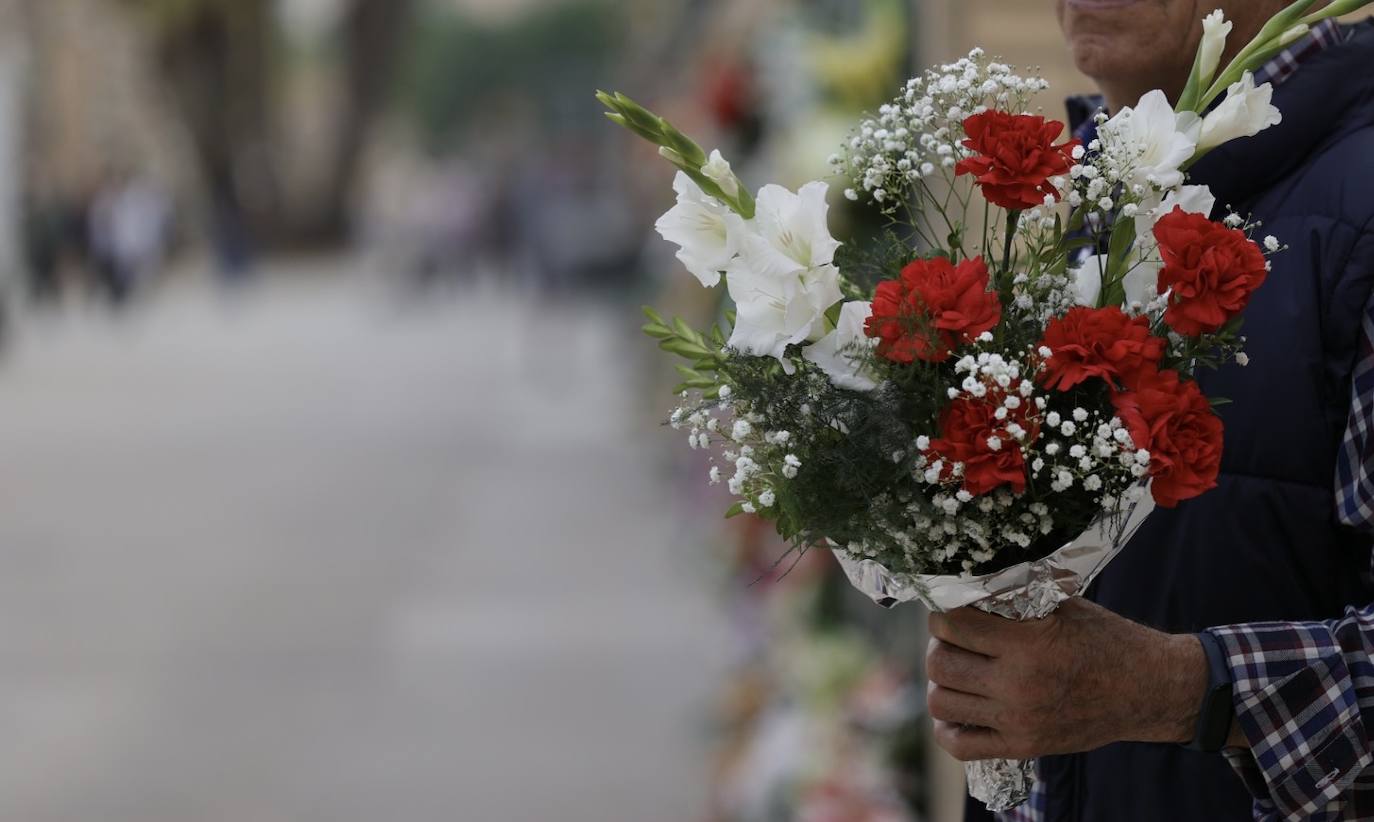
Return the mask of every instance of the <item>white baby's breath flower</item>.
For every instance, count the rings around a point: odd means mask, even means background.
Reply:
[[[1264,238],[1263,242],[1265,249],[1271,252],[1277,252],[1282,247],[1279,241],[1276,237],[1269,235]]]

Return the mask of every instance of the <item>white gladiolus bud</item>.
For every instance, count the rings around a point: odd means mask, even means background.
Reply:
[[[700,170],[702,174],[718,185],[726,196],[733,198],[737,197],[739,192],[738,180],[732,170],[729,162],[724,159],[719,150],[713,150],[708,161]]]
[[[1203,21],[1204,32],[1199,52],[1200,88],[1205,89],[1212,84],[1225,49],[1227,39],[1233,28],[1233,23],[1226,20],[1223,11],[1219,9],[1206,16]]]
[[[1240,81],[1229,87],[1226,99],[1204,118],[1198,147],[1200,151],[1214,148],[1232,140],[1256,135],[1271,126],[1280,124],[1283,120],[1280,111],[1271,104],[1273,88],[1269,83],[1256,86],[1253,75],[1247,71]]]

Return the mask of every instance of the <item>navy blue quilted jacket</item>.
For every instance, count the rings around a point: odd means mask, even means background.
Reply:
[[[1158,510],[1090,591],[1091,598],[1118,613],[1169,632],[1192,632],[1216,625],[1273,620],[1292,621],[1340,617],[1345,606],[1374,603],[1370,572],[1371,536],[1338,523],[1335,510],[1335,462],[1350,410],[1351,375],[1374,279],[1374,23],[1358,25],[1349,40],[1314,57],[1274,93],[1284,122],[1256,137],[1225,145],[1193,168],[1193,181],[1210,185],[1221,203],[1263,222],[1262,234],[1273,234],[1292,248],[1274,258],[1272,273],[1245,313],[1249,367],[1231,365],[1200,379],[1208,395],[1233,400],[1220,410],[1227,429],[1218,488],[1173,510]],[[1173,746],[1118,744],[1087,754],[1041,760],[1049,794],[1048,820],[1210,822],[1251,819],[1251,797],[1221,755],[1196,753]]]

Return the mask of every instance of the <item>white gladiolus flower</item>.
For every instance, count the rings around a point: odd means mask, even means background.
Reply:
[[[839,243],[830,235],[827,224],[826,183],[810,182],[795,194],[777,185],[765,186],[758,195],[756,216],[752,229],[741,238],[741,255],[727,268],[729,292],[737,307],[737,321],[728,345],[750,355],[777,357],[790,374],[793,366],[782,357],[787,346],[819,338],[824,332],[824,313],[842,298],[838,283],[838,270],[831,264]]]
[[[1137,240],[1148,245],[1154,245],[1153,229],[1156,223],[1164,216],[1172,212],[1175,207],[1182,207],[1185,212],[1209,216],[1216,206],[1216,198],[1207,186],[1187,185],[1172,191],[1161,199],[1152,197],[1143,202],[1136,218]]]
[[[854,301],[845,303],[841,308],[836,329],[805,349],[803,355],[822,369],[837,387],[850,390],[865,392],[873,390],[878,383],[852,358],[860,346],[871,348],[878,341],[867,337],[864,331],[865,321],[871,314],[871,303]]]
[[[1106,255],[1094,255],[1086,259],[1081,266],[1070,270],[1069,274],[1074,284],[1074,297],[1077,305],[1092,307],[1096,307],[1101,294],[1103,279],[1105,275]]]
[[[748,247],[742,250],[767,269],[764,273],[787,273],[830,265],[840,244],[830,235],[827,222],[828,207],[827,200],[828,184],[821,182],[806,183],[796,194],[778,185],[765,185],[758,194],[754,231],[744,241]]]
[[[679,246],[677,257],[704,286],[712,287],[719,283],[721,271],[726,268],[739,251],[740,235],[745,226],[744,221],[730,209],[704,192],[692,179],[682,172],[677,173],[673,186],[678,195],[677,204],[656,222],[655,228],[664,239]]]
[[[1155,185],[1166,189],[1180,186],[1184,180],[1181,166],[1192,158],[1197,148],[1199,128],[1196,115],[1191,113],[1177,114],[1163,92],[1155,89],[1143,96],[1134,108],[1126,107],[1101,126],[1099,134],[1104,154],[1118,167],[1131,169],[1130,182]]]
[[[838,272],[832,265],[775,276],[760,275],[744,258],[738,258],[727,271],[729,291],[737,307],[736,322],[728,345],[746,354],[777,357],[789,374],[794,371],[793,364],[783,356],[787,346],[803,342],[824,332],[824,312],[842,297],[838,285]]]
[[[1125,305],[1129,306],[1138,304],[1143,306],[1158,298],[1158,279],[1162,265],[1158,260],[1149,258],[1137,260],[1131,269],[1124,277]]]
[[[1219,9],[1206,16],[1203,21],[1204,31],[1199,53],[1200,81],[1204,89],[1210,85],[1219,67],[1221,58],[1224,53],[1227,39],[1233,28],[1232,22],[1226,20],[1223,11]]]
[[[719,150],[713,150],[708,161],[701,169],[701,173],[719,186],[725,195],[732,198],[737,196],[739,192],[739,187],[737,178],[733,172],[730,163],[724,159]]]
[[[1271,126],[1280,124],[1283,120],[1280,111],[1271,104],[1273,89],[1269,82],[1256,87],[1252,73],[1247,72],[1240,81],[1229,87],[1226,99],[1204,118],[1198,148],[1203,150],[1214,148],[1231,140],[1255,135]]]
[[[1096,307],[1100,298],[1107,260],[1106,255],[1096,255],[1086,259],[1081,266],[1069,272],[1074,282],[1074,295],[1076,304],[1089,307]],[[1160,268],[1158,262],[1147,259],[1136,259],[1122,281],[1125,292],[1125,305],[1129,306],[1136,303],[1145,304],[1157,296],[1157,285]]]

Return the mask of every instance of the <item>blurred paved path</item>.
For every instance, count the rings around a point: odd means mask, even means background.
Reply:
[[[121,323],[92,312],[30,327],[0,365],[0,817],[17,822],[535,822],[672,822],[699,819],[705,774],[702,710],[724,651],[723,631],[689,539],[665,537],[666,497],[635,420],[631,388],[619,362],[614,314],[548,309],[492,296],[408,308],[350,279],[305,276],[225,303],[208,291],[182,285]]]

